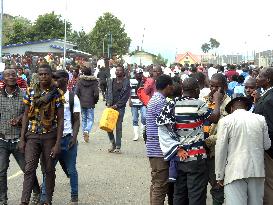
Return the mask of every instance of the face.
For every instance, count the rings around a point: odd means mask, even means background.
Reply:
[[[48,68],[39,68],[38,71],[39,79],[40,83],[44,84],[45,85],[50,84],[52,79],[52,74],[49,70]]]
[[[68,79],[63,77],[58,77],[54,78],[54,81],[56,86],[64,91],[66,91],[67,86],[68,82]]]
[[[135,79],[137,79],[141,80],[143,76],[143,73],[135,73]]]
[[[115,72],[116,76],[116,77],[120,78],[124,76],[124,69],[120,67],[117,67]]]
[[[153,78],[157,78],[161,75],[163,74],[162,69],[160,68],[154,68],[152,74]]]
[[[262,70],[259,74],[256,79],[257,80],[256,83],[257,86],[262,88],[266,88],[266,87],[268,83],[268,81],[266,75],[265,70]]]
[[[259,72],[255,70],[253,71],[252,72],[251,77],[255,79],[256,79],[259,73],[257,73]]]
[[[174,86],[172,85],[168,85],[165,89],[166,96],[169,97],[173,96],[174,88]]]
[[[251,96],[251,95],[256,89],[256,81],[247,81],[245,84],[245,92],[246,96]]]
[[[17,71],[18,75],[22,75],[23,73],[22,69],[18,69]]]
[[[219,91],[219,87],[222,91],[224,91],[226,90],[226,86],[224,86],[220,81],[215,79],[211,79],[210,84],[210,89],[212,94],[216,92],[218,89]]]
[[[7,86],[12,86],[16,85],[16,78],[17,80],[16,70],[14,69],[8,69],[4,71],[3,74],[4,81]]]

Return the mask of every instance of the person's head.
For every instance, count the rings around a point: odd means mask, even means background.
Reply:
[[[213,75],[210,81],[210,89],[212,94],[216,92],[217,90],[221,89],[221,90],[224,94],[225,92],[226,91],[228,87],[227,85],[227,81],[226,77],[222,74],[221,73],[217,73]]]
[[[242,75],[239,75],[237,81],[239,84],[243,84],[245,79]]]
[[[74,69],[73,72],[73,77],[76,78],[77,78],[79,74],[79,70],[78,69]]]
[[[20,66],[19,68],[18,66],[17,71],[18,76],[21,76],[23,74],[23,70]]]
[[[11,68],[7,69],[6,68],[3,72],[3,80],[6,86],[11,87],[15,86],[17,83],[17,77],[16,70]]]
[[[172,96],[173,92],[173,83],[172,78],[168,75],[162,74],[164,75],[161,75],[157,78],[156,83],[156,87],[157,91],[161,93],[166,97]]]
[[[187,78],[183,81],[183,95],[186,97],[199,98],[200,90],[198,83],[198,82],[195,78],[191,77]]]
[[[177,97],[181,97],[182,95],[182,85],[180,83],[174,82],[173,87],[173,92],[172,96],[173,98]]]
[[[138,80],[142,80],[143,76],[143,72],[142,68],[136,68],[135,72],[134,73],[135,79]]]
[[[232,81],[236,81],[237,83],[238,79],[238,75],[234,75],[231,77]]]
[[[115,72],[117,78],[123,78],[125,75],[125,70],[123,66],[119,65],[118,65]]]
[[[256,90],[256,79],[250,78],[246,81],[245,86],[245,93],[247,97],[250,97],[252,93]]]
[[[235,110],[240,109],[250,110],[252,106],[252,103],[250,99],[246,97],[237,97],[233,99],[226,105],[225,109],[228,114],[229,112],[229,114],[234,112]]]
[[[152,77],[155,79],[156,79],[163,74],[163,73],[162,69],[160,65],[157,65],[153,67],[152,73]]]
[[[58,70],[53,74],[53,78],[56,84],[56,86],[62,90],[64,91],[62,92],[66,92],[67,88],[68,80],[69,80],[69,76],[68,72],[67,72],[64,70]]]
[[[82,70],[83,75],[90,76],[92,75],[92,71],[91,68],[85,67],[83,67]]]
[[[259,71],[257,69],[253,69],[250,74],[250,76],[255,79],[256,79],[259,74]]]
[[[206,83],[205,84],[206,80],[206,75],[205,74],[201,72],[198,72],[192,75],[192,77],[196,79],[198,82],[199,88],[202,89],[204,88]]]
[[[218,72],[224,73],[224,66],[219,66],[218,68]]]
[[[257,86],[263,88],[263,89],[267,89],[273,86],[273,67],[267,67],[269,68],[265,68],[261,70],[257,78]]]
[[[39,67],[38,71],[39,81],[41,85],[46,86],[51,84],[52,78],[52,72],[51,67],[47,64],[43,64]]]

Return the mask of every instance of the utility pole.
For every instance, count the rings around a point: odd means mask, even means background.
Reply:
[[[2,63],[2,40],[3,42],[2,38],[3,39],[2,29],[3,31],[2,27],[3,29],[3,0],[1,0],[1,4],[0,15],[0,63]]]
[[[66,16],[67,12],[67,0],[65,0],[65,12],[64,19],[65,17],[64,21],[65,25],[64,42],[64,46],[63,57],[64,62],[63,60],[63,69],[66,69],[66,48],[67,32],[67,19],[66,21],[67,14]]]

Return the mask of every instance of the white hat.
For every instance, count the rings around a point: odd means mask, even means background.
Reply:
[[[138,67],[139,68],[136,68],[135,72],[138,73],[143,73],[143,69]]]

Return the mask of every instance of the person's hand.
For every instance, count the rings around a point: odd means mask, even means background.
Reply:
[[[219,186],[223,187],[224,185],[224,180],[218,180],[217,183]]]
[[[224,94],[221,90],[221,88],[219,88],[213,95],[213,101],[219,103],[223,100]]]
[[[117,110],[117,105],[113,105],[112,107],[111,105],[111,108]]]
[[[254,99],[254,103],[257,103],[261,96],[259,92],[258,93],[256,89],[255,91],[253,91],[251,95]]]
[[[25,140],[21,140],[21,138],[18,145],[19,152],[24,153],[25,151],[25,144],[26,146]]]
[[[10,120],[9,123],[13,126],[18,126],[21,120],[21,118],[14,118]]]
[[[57,154],[61,153],[60,152],[60,145],[56,143],[52,149],[51,150],[50,157],[55,158],[56,158]]]
[[[180,148],[178,151],[177,155],[178,155],[180,159],[184,160],[187,159],[188,155],[188,154],[184,149]]]
[[[71,149],[77,142],[77,138],[75,137],[73,137],[70,141],[68,145],[68,149]]]

